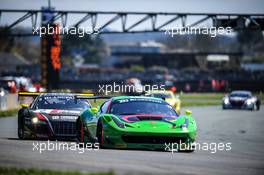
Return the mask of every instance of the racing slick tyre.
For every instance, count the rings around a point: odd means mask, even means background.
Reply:
[[[23,118],[22,117],[18,117],[18,127],[17,132],[18,138],[23,140],[24,138],[25,140],[25,133],[23,123]]]
[[[76,135],[77,135],[76,139],[77,137],[77,142],[79,145],[79,146],[83,145],[84,141],[84,128],[83,123],[79,118],[77,121],[76,131],[77,131]]]
[[[104,141],[104,132],[103,125],[101,120],[98,121],[97,130],[97,137],[99,145],[99,148],[105,148],[103,147]]]
[[[26,139],[25,138],[24,128],[22,127],[18,127],[18,131],[17,135],[18,133],[18,138],[22,140]]]
[[[184,153],[191,153],[195,151],[193,150],[180,150],[177,152]]]
[[[178,150],[178,152],[186,153],[190,153],[194,152],[194,149],[186,149],[184,150]]]
[[[178,149],[178,152],[187,153],[191,153],[195,151],[195,147],[193,146],[189,146],[193,144],[193,142],[192,142],[188,144],[187,145],[188,145],[186,149],[186,144],[185,145],[183,148]]]

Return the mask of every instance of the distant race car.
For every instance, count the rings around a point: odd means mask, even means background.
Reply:
[[[101,148],[110,148],[148,149],[153,150],[155,149],[164,150],[165,144],[180,143],[191,144],[195,141],[197,128],[196,123],[191,114],[191,111],[187,111],[185,115],[179,116],[174,109],[165,101],[159,98],[139,96],[120,96],[118,97],[114,97],[107,100],[101,105],[100,109],[94,108],[88,109],[83,112],[77,122],[77,140],[83,144],[98,142]],[[183,151],[191,152],[191,146],[190,149],[186,149]]]
[[[57,138],[66,139],[71,139],[76,138],[76,121],[81,112],[86,109],[91,107],[90,103],[84,99],[75,99],[75,94],[63,93],[32,93],[22,92],[18,94],[21,96],[35,97],[31,105],[21,104],[22,108],[18,112],[18,135],[19,139],[35,138],[42,139],[53,139]],[[86,94],[89,96],[90,94]]]
[[[181,102],[181,100],[177,97],[176,97],[172,91],[163,91],[159,90],[161,91],[151,91],[147,93],[146,92],[146,96],[149,96],[163,99],[167,102],[172,106],[173,106],[178,114],[180,114]]]
[[[253,94],[249,91],[243,91],[239,90],[241,91],[232,91],[229,95],[225,96],[222,100],[222,108],[225,109],[242,109],[255,110],[259,110],[260,108],[260,100],[258,97],[251,95]]]

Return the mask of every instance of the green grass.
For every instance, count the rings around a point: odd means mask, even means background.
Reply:
[[[221,100],[224,95],[225,94],[219,93],[185,93],[180,95],[178,94],[175,95],[179,95],[180,98],[182,103],[182,107],[197,106],[206,106],[221,105]],[[102,99],[100,99],[95,101],[93,100],[90,101],[91,105],[95,107],[99,106],[105,101]]]
[[[221,99],[228,93],[185,93],[181,94],[177,94],[175,95],[179,95],[180,98],[182,103],[182,107],[197,106],[210,106],[221,105]],[[17,114],[18,110],[19,109],[11,109],[13,110],[0,111],[0,118],[3,117],[15,116]],[[97,99],[99,100],[90,100],[90,102],[93,107],[97,107],[101,105],[105,100],[101,99]],[[262,100],[260,101],[264,101],[264,94],[260,93],[261,94],[253,94],[256,95]]]
[[[0,175],[114,175],[114,173],[113,172],[101,173],[81,173],[76,171],[66,172],[59,171],[47,170],[43,170],[32,168],[26,169],[28,168],[23,168],[5,167],[0,167]]]
[[[196,102],[198,101],[194,102],[196,101],[182,101],[182,103],[181,107],[197,106],[214,106],[221,105],[221,101],[207,101],[209,102],[205,101]]]
[[[12,110],[8,110],[0,111],[0,118],[5,117],[15,116],[17,114],[18,110],[19,109],[10,109]]]
[[[223,93],[184,93],[182,94],[177,94],[175,95],[179,95],[180,98],[182,103],[182,107],[197,106],[212,106],[221,105],[221,99],[226,95]]]
[[[209,99],[213,100],[212,99],[218,100],[220,99],[221,101],[222,97],[223,97],[227,94],[229,93],[184,93],[182,94],[177,94],[175,95],[179,95],[181,99]],[[254,93],[255,96],[257,96],[262,100],[264,100],[264,94],[262,93]]]
[[[181,94],[175,94],[179,96],[182,102],[182,107],[195,106],[208,106],[221,105],[222,103],[222,99],[227,93],[185,93]],[[264,94],[260,93],[256,94],[253,94],[257,96],[261,99],[262,102],[264,99]]]
[[[177,94],[175,95],[179,95],[180,99],[184,100],[185,99],[201,99],[208,100],[206,99],[211,100],[221,100],[223,96],[224,98],[225,94],[226,93],[185,93],[181,94]]]

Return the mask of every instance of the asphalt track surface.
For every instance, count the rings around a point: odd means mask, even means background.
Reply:
[[[190,107],[197,121],[198,127],[198,143],[226,143],[231,142],[231,151],[218,151],[214,154],[212,150],[199,150],[192,153],[187,153],[135,150],[120,150],[106,149],[85,151],[83,154],[73,150],[69,151],[45,151],[40,154],[39,151],[33,150],[33,142],[38,142],[33,140],[18,140],[16,134],[17,130],[16,117],[4,118],[0,119],[0,166],[25,167],[32,167],[44,169],[51,169],[65,171],[69,170],[73,171],[77,170],[83,172],[104,172],[113,171],[118,174],[198,174],[202,175],[213,174],[240,174],[238,175],[264,174],[264,114],[263,105],[260,111],[223,110],[218,106],[213,107]]]

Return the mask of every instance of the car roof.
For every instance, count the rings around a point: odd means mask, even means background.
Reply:
[[[235,90],[237,91],[232,91],[231,94],[246,94],[250,95],[253,94],[249,91],[243,90]]]
[[[165,102],[163,99],[153,97],[139,96],[117,96],[119,97],[114,97],[113,96],[112,101],[120,100],[129,99],[136,99],[134,98],[141,99],[152,99],[153,100]]]

